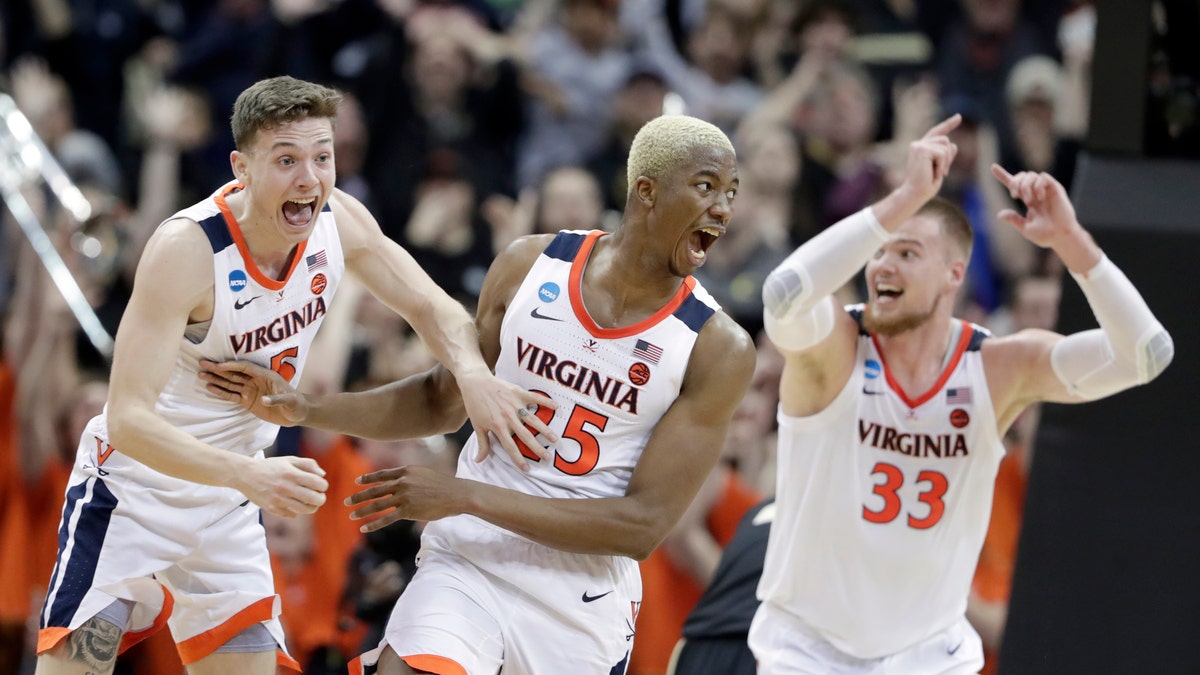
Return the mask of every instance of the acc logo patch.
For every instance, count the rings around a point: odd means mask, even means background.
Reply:
[[[950,413],[949,420],[954,427],[960,429],[966,426],[970,423],[970,417],[967,411],[961,408],[956,408]]]
[[[245,272],[239,269],[235,269],[229,273],[228,280],[229,286],[232,292],[239,292],[245,289],[247,285],[247,276]]]
[[[310,285],[310,289],[314,295],[320,295],[327,288],[327,277],[322,273],[317,273],[312,279]]]
[[[643,386],[650,380],[650,369],[648,365],[642,362],[636,362],[629,368],[628,375],[631,383],[638,386]]]

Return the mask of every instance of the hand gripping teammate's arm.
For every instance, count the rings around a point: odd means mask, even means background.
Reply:
[[[202,230],[193,221],[177,220],[165,224],[150,238],[137,272],[132,294],[117,334],[108,405],[109,441],[117,451],[160,472],[197,483],[235,488],[266,510],[284,517],[314,512],[324,501],[327,484],[317,463],[309,458],[281,457],[264,459],[244,456],[215,448],[168,423],[155,412],[155,404],[168,379],[191,314],[211,316],[213,285],[212,260],[206,253],[210,247]]]

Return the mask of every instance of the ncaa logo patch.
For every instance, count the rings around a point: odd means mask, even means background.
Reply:
[[[229,273],[228,280],[229,286],[232,292],[240,292],[247,287],[247,276],[245,272],[239,269],[235,269]]]
[[[864,364],[864,374],[867,379],[875,379],[879,377],[881,373],[881,366],[879,362],[873,359],[867,359]]]
[[[322,273],[318,273],[311,279],[310,286],[311,292],[315,295],[321,295],[326,288],[327,284],[327,277]]]
[[[560,291],[559,286],[553,282],[547,282],[542,284],[538,291],[538,298],[543,302],[549,303],[555,301],[559,295]]]

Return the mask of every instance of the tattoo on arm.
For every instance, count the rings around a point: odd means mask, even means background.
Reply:
[[[111,672],[116,659],[122,633],[122,628],[100,618],[93,617],[71,633],[67,641],[66,655],[68,659],[81,662],[96,670],[97,675]]]

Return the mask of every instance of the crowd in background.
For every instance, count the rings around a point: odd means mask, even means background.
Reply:
[[[387,235],[404,245],[445,289],[471,308],[493,255],[522,234],[570,229],[617,228],[626,192],[624,157],[640,125],[665,111],[692,114],[721,126],[737,146],[741,185],[731,225],[696,276],[751,334],[761,333],[761,281],[796,245],[888,192],[902,165],[906,143],[945,115],[960,113],[964,123],[951,134],[960,151],[942,192],[965,210],[975,230],[975,249],[958,313],[998,332],[1055,325],[1061,269],[993,215],[1013,204],[987,167],[1047,171],[1069,187],[1087,120],[1095,12],[1086,0],[217,0],[29,0],[0,10],[0,82],[92,205],[94,217],[78,225],[35,180],[24,191],[108,332],[115,334],[142,248],[158,222],[230,180],[228,119],[235,95],[260,78],[283,73],[332,85],[347,93],[336,124],[337,185],[366,203]],[[29,669],[38,611],[53,563],[63,490],[82,426],[105,402],[106,361],[87,339],[27,242],[9,221],[0,250],[0,316],[4,317],[0,387],[0,673]],[[327,472],[329,500],[312,518],[264,518],[291,648],[309,673],[344,672],[346,660],[377,640],[392,603],[414,571],[420,524],[404,522],[364,537],[343,506],[357,476],[379,467],[423,462],[452,472],[462,435],[384,443],[285,428],[275,451],[315,457]],[[781,358],[762,337],[755,383],[734,420],[723,461],[672,535],[644,565],[645,595],[630,674],[661,675],[688,610],[712,573],[721,549],[746,509],[775,490],[772,441]],[[319,392],[370,387],[426,369],[433,361],[403,321],[347,281],[328,319],[301,388]],[[1036,412],[1016,423],[969,615],[992,650],[1000,640]],[[181,671],[166,632],[123,656],[117,672],[162,674]],[[853,285],[842,292],[847,303],[862,297]],[[1170,80],[1170,62],[1154,62]]]

